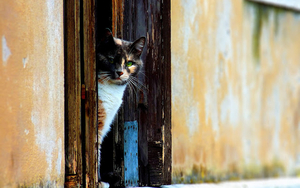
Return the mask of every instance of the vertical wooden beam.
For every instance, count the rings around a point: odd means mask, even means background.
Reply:
[[[162,22],[162,34],[161,32],[162,40],[162,56],[161,58],[163,74],[163,83],[164,83],[162,87],[164,108],[163,109],[163,132],[162,130],[163,138],[163,173],[164,179],[163,184],[171,184],[172,160],[172,150],[171,152],[172,144],[172,138],[171,115],[171,0],[163,0],[161,8]]]
[[[66,187],[77,187],[78,185],[82,185],[83,181],[82,162],[82,151],[81,128],[81,83],[80,40],[80,2],[78,1],[64,0],[64,19],[65,48],[65,115],[66,119],[65,126],[65,146],[66,150],[65,155],[66,167],[65,172],[66,174],[65,179],[66,177],[65,183]]]
[[[96,71],[95,38],[95,0],[83,0],[83,21],[83,50],[84,72],[84,81],[86,90],[85,111],[85,155],[86,183],[86,187],[96,187],[97,183],[97,83]]]
[[[112,31],[115,37],[122,38],[123,36],[123,20],[124,4],[124,0],[112,0]]]

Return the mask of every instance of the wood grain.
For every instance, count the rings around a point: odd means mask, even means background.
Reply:
[[[66,168],[65,170],[66,174],[66,187],[74,187],[83,183],[82,158],[81,126],[81,64],[80,57],[81,59],[80,50],[80,6],[79,1],[65,1],[65,26],[64,24],[65,32],[65,92],[66,96],[65,105],[65,113],[66,117],[65,130],[65,135],[66,154],[65,152]]]
[[[97,86],[95,50],[95,0],[84,0],[82,5],[83,7],[83,50],[84,72],[84,81],[86,88],[85,113],[85,166],[86,172],[85,176],[86,180],[86,187],[96,187],[97,183]]]

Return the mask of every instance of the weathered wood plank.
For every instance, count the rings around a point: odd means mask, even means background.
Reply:
[[[85,112],[85,155],[86,183],[86,187],[96,187],[97,183],[97,84],[96,70],[95,47],[95,0],[84,0],[83,3],[83,29],[83,45],[84,77],[84,81],[86,89]]]
[[[172,150],[171,152],[172,144],[172,136],[171,113],[171,57],[171,0],[162,1],[161,11],[162,15],[162,54],[163,52],[161,61],[163,66],[164,73],[163,74],[163,80],[164,84],[163,85],[164,99],[163,130],[163,164],[164,162],[163,169],[164,180],[163,184],[171,184],[172,160]]]
[[[65,32],[65,91],[66,96],[65,105],[66,120],[65,127],[65,135],[66,133],[65,141],[66,151],[65,155],[66,165],[66,178],[65,182],[66,187],[72,187],[83,184],[82,163],[81,121],[81,74],[80,51],[80,5],[79,1],[73,1],[67,0],[64,5],[65,11],[65,26],[64,24]]]
[[[163,184],[164,182],[163,168],[163,164],[162,153],[163,155],[162,148],[162,142],[148,142],[148,151],[149,173],[149,184],[152,186],[159,186]]]

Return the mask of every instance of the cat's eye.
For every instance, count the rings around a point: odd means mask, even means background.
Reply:
[[[114,58],[109,56],[108,59],[109,63],[113,64],[114,62]]]
[[[126,66],[129,67],[133,65],[133,62],[132,61],[128,61],[127,63],[126,61]]]

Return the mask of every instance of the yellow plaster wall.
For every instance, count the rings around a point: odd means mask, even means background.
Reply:
[[[1,90],[0,95],[0,187],[37,186],[62,187],[64,182],[64,76],[63,43],[63,1],[53,0],[11,0],[9,1],[0,1],[0,86]]]
[[[283,9],[240,0],[171,0],[171,13],[172,83],[172,137],[173,183],[183,182],[190,183],[281,176],[298,174],[300,167],[300,38],[300,13]]]

